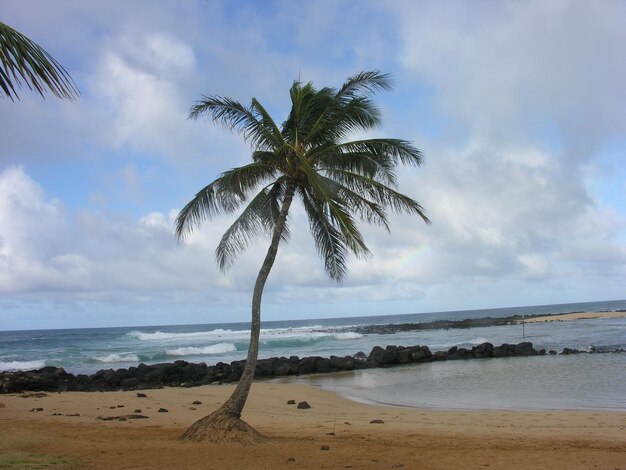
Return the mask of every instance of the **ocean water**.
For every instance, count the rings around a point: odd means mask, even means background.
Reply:
[[[337,391],[353,399],[404,406],[418,406],[456,408],[485,408],[556,409],[560,407],[579,409],[626,409],[626,354],[608,354],[443,362],[320,377],[298,379]],[[565,347],[588,349],[592,347],[626,348],[626,318],[584,320],[546,323],[527,323],[523,331],[521,325],[512,325],[462,329],[413,331],[387,335],[346,332],[344,327],[358,325],[423,322],[472,318],[555,313],[626,310],[626,300],[602,302],[417,314],[266,322],[262,323],[260,357],[353,355],[361,350],[367,354],[376,345],[427,345],[432,351],[445,350],[453,346],[468,347],[488,341],[495,344],[531,341],[538,348],[561,350]],[[93,373],[100,369],[119,368],[179,360],[212,364],[246,358],[250,325],[243,323],[224,324],[157,326],[145,327],[14,331],[0,332],[0,370],[27,370],[50,365],[63,367],[71,373]]]

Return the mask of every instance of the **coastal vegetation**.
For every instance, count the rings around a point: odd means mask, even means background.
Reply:
[[[235,212],[246,205],[222,238],[216,250],[217,263],[222,270],[228,269],[256,236],[269,235],[271,241],[254,286],[252,301],[251,336],[247,358],[237,388],[219,409],[194,423],[182,436],[188,440],[236,440],[257,439],[262,436],[240,418],[255,374],[259,344],[261,301],[264,288],[281,243],[290,238],[289,211],[294,198],[301,201],[308,219],[314,242],[329,277],[339,283],[347,273],[347,259],[352,254],[362,258],[371,254],[358,225],[359,220],[389,228],[388,212],[408,213],[429,221],[419,203],[398,191],[396,169],[400,164],[420,166],[423,154],[411,143],[403,139],[383,138],[348,140],[357,132],[368,131],[380,125],[382,117],[372,98],[376,91],[391,89],[390,77],[377,71],[363,71],[351,77],[338,89],[326,87],[317,90],[312,83],[294,82],[290,89],[291,109],[286,120],[279,126],[257,99],[253,98],[248,107],[232,99],[215,95],[205,96],[191,108],[189,119],[207,117],[240,133],[252,148],[252,163],[225,172],[201,190],[181,211],[176,221],[176,235],[181,240],[207,219]]]

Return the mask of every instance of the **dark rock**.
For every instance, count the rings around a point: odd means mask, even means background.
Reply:
[[[145,398],[148,396],[144,393],[139,392],[135,395],[139,398]]]
[[[326,445],[322,445],[320,449],[320,450],[325,451],[329,451],[330,449],[330,447]]]
[[[196,400],[191,403],[194,405],[198,405],[202,404],[202,402],[197,400]]]
[[[368,368],[372,368],[389,366],[397,360],[398,355],[397,348],[392,346],[388,346],[384,349],[379,346],[375,346],[370,353],[366,361]]]
[[[473,358],[472,351],[465,348],[459,348],[455,346],[448,350],[448,360],[464,360]]]
[[[341,357],[336,356],[332,355],[330,358],[330,367],[331,371],[341,371],[354,370],[355,366],[355,362],[353,358],[349,356]]]
[[[515,355],[515,346],[507,343],[501,345],[493,348],[492,357],[496,358],[503,357],[510,357]]]
[[[166,409],[164,408],[159,408],[157,411],[157,412],[162,413],[170,412]]]
[[[416,363],[420,362],[431,361],[432,359],[432,354],[427,346],[417,346],[413,348],[410,348],[411,352],[411,361]]]
[[[516,356],[526,357],[527,356],[535,356],[539,353],[533,348],[533,344],[530,342],[521,342],[516,345],[514,350]]]
[[[120,387],[124,389],[136,389],[139,385],[140,384],[139,380],[135,377],[130,377],[123,379],[120,384]]]
[[[370,421],[370,424],[384,424],[384,421],[380,419],[375,419]]]
[[[448,355],[447,351],[438,351],[433,354],[432,359],[435,361],[444,361],[448,359]]]
[[[298,368],[298,374],[302,375],[309,374],[317,372],[317,366],[316,361],[321,357],[317,356],[310,356],[312,357],[307,357],[300,360]]]
[[[488,358],[492,357],[493,349],[494,349],[493,344],[487,342],[476,346],[472,347],[472,353],[475,358]]]
[[[367,360],[367,356],[364,352],[360,351],[353,356],[353,358],[358,361],[363,361]]]
[[[276,368],[275,373],[276,376],[282,376],[291,375],[292,373],[292,367],[290,363],[288,362],[283,362]]]
[[[287,404],[290,405],[296,404],[296,401],[294,400],[289,400],[288,399]]]
[[[398,350],[398,356],[396,360],[398,364],[407,364],[411,362],[411,349],[409,348],[403,348]]]
[[[274,365],[277,360],[278,359],[274,357],[272,358],[259,360],[256,365],[255,372],[255,378],[266,378],[273,377],[275,373],[275,365]]]
[[[311,407],[306,401],[302,401],[297,404],[297,409],[310,409]]]
[[[316,370],[317,373],[327,373],[331,371],[331,364],[330,359],[326,358],[318,357],[315,362]]]

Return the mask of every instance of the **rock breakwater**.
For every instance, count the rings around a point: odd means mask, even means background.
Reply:
[[[245,361],[234,361],[229,364],[221,362],[210,366],[204,363],[191,363],[181,360],[171,363],[163,363],[151,365],[141,364],[136,367],[101,370],[91,375],[67,373],[63,368],[51,366],[29,371],[0,372],[0,394],[40,391],[56,392],[63,391],[103,391],[152,389],[167,386],[187,387],[236,382],[241,376]],[[320,373],[326,373],[437,361],[499,358],[504,357],[517,357],[558,354],[554,351],[536,350],[529,341],[516,344],[504,344],[497,346],[485,342],[470,349],[453,347],[446,351],[431,352],[427,346],[418,345],[408,347],[391,345],[384,347],[375,346],[368,355],[360,352],[352,356],[326,358],[317,356],[303,357],[273,357],[259,360],[256,367],[255,378],[260,379]],[[565,347],[561,354],[612,352],[624,352],[623,350],[607,351],[581,351]]]

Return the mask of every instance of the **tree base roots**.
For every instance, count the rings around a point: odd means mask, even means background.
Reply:
[[[181,440],[196,442],[211,442],[215,443],[226,442],[232,442],[248,444],[263,442],[266,438],[244,421],[220,410],[217,410],[211,414],[200,419],[190,426],[181,436]]]

